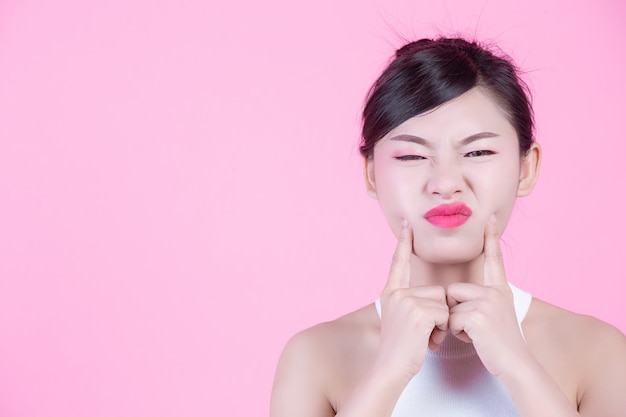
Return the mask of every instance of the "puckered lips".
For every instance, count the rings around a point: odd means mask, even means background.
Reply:
[[[443,204],[433,208],[425,213],[424,217],[427,221],[435,226],[442,228],[454,228],[463,225],[469,218],[472,214],[471,210],[468,206],[461,202],[456,202],[449,204]]]

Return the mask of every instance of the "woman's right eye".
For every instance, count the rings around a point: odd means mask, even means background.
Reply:
[[[417,155],[401,155],[403,156],[399,156],[393,157],[396,159],[402,161],[410,161],[426,159],[424,157]]]

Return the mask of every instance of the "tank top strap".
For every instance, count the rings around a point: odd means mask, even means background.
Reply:
[[[532,295],[529,293],[520,289],[513,285],[514,284],[509,283],[509,286],[513,292],[515,312],[516,314],[519,326],[523,338],[524,336],[522,327],[522,323],[526,316],[530,308],[532,300]]]

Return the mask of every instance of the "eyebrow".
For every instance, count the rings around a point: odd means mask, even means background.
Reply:
[[[390,140],[399,141],[406,141],[418,144],[427,147],[431,148],[431,143],[427,140],[418,136],[407,134],[400,134],[390,138]],[[461,140],[461,145],[467,145],[475,141],[482,139],[489,138],[498,137],[501,135],[491,132],[480,132],[469,136]]]

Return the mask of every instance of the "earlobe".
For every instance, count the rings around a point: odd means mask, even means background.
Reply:
[[[374,171],[374,164],[373,157],[364,157],[364,174],[367,192],[370,197],[377,199]]]
[[[529,195],[532,191],[537,181],[538,177],[542,151],[540,146],[537,142],[533,143],[526,156],[523,157],[521,161],[520,178],[519,180],[517,196],[521,197]]]

